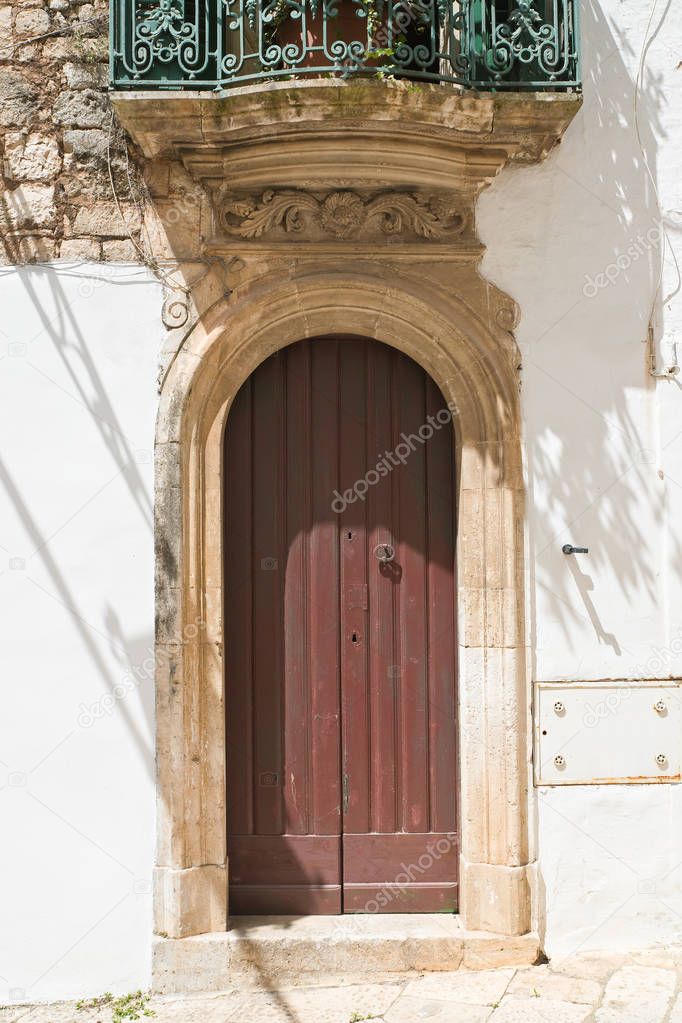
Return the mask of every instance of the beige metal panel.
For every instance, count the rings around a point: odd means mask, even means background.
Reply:
[[[624,680],[616,681],[569,683],[535,683],[534,763],[536,784],[543,785],[679,782],[682,770],[682,687],[679,681],[634,682]]]

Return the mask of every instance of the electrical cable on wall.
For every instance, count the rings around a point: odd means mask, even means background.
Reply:
[[[654,322],[657,300],[662,288],[666,251],[669,247],[674,262],[677,278],[675,286],[660,302],[663,306],[679,293],[682,282],[682,277],[678,260],[664,221],[661,202],[655,177],[650,167],[647,154],[641,138],[639,119],[639,100],[646,64],[646,55],[656,33],[650,36],[650,32],[658,0],[653,1],[643,40],[635,83],[633,109],[635,133],[644,166],[650,180],[656,202],[659,222],[663,237],[659,274],[655,291],[653,296],[647,334],[647,341],[649,357],[649,373],[652,377],[660,379],[671,379],[679,374],[680,370],[677,358],[677,344],[673,342],[673,365],[661,372],[656,370],[656,361],[654,331]],[[660,28],[668,12],[669,4],[663,15]]]
[[[191,289],[184,281],[173,277],[172,271],[165,269],[157,259],[148,253],[135,237],[125,216],[115,182],[112,163],[111,150],[116,131],[115,115],[112,110],[107,143],[107,167],[111,191],[118,214],[129,238],[142,263],[156,278],[168,292],[162,308],[162,321],[168,329],[184,326],[189,318],[189,307],[191,296]],[[129,150],[124,133],[121,129],[120,136],[125,159],[125,171],[130,198],[137,208],[140,218],[140,222],[144,231],[144,206],[134,185],[131,171]],[[221,257],[216,256],[209,258],[202,256],[193,258],[190,262],[202,264],[206,269],[191,285],[195,288],[211,271],[218,263],[225,277],[229,268]],[[174,259],[165,261],[179,268],[181,260]],[[229,289],[224,294],[229,295]]]

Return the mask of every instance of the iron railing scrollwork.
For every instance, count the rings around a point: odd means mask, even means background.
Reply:
[[[195,89],[225,89],[234,85],[312,77],[393,77],[418,81],[454,83],[466,88],[486,90],[579,89],[579,57],[578,0],[111,0],[111,75],[114,88]]]

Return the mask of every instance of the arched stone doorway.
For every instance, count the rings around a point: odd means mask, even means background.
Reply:
[[[408,354],[431,376],[449,404],[457,408],[459,686],[461,801],[460,909],[465,927],[511,935],[525,933],[532,924],[527,802],[528,739],[523,600],[523,507],[515,343],[505,328],[506,311],[496,291],[473,274],[467,296],[477,299],[476,310],[458,299],[452,275],[445,286],[434,275],[428,283],[417,267],[385,279],[368,264],[354,273],[330,260],[322,269],[276,272],[246,284],[227,301],[218,301],[189,334],[165,376],[157,431],[157,685],[159,801],[159,844],[156,877],[156,930],[173,938],[227,928],[227,879],[222,604],[222,439],[228,413],[237,391],[254,369],[273,352],[302,338],[348,331],[389,344]]]

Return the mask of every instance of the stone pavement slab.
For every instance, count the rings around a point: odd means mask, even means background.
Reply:
[[[607,983],[603,1002],[595,1015],[595,1023],[662,1023],[669,1007],[677,984],[677,976],[674,970],[638,965],[626,965],[614,973]]]
[[[553,999],[533,998],[521,998],[505,997],[502,1003],[493,1013],[490,1018],[492,1023],[582,1023],[591,1015],[591,1007]]]
[[[416,997],[406,995],[399,998],[383,1019],[388,1023],[419,1023],[422,1019],[431,1023],[487,1023],[494,1011],[492,1006],[486,1007],[463,1003]]]
[[[626,961],[626,956],[621,953],[613,953],[602,952],[598,953],[580,953],[573,955],[562,955],[554,957],[548,965],[553,973],[561,973],[572,977],[592,980],[605,983],[618,967]]]
[[[539,966],[533,969],[517,971],[506,992],[511,997],[542,998],[593,1005],[599,1004],[603,989],[602,984],[594,980],[570,976],[566,974],[553,972],[549,966]]]
[[[668,1023],[682,1023],[682,994],[677,995]]]
[[[447,973],[430,973],[408,983],[405,989],[405,996],[418,999],[433,999],[480,1006],[489,1006],[500,1001],[512,979],[515,971],[511,969],[469,972],[464,970]]]
[[[565,956],[539,966],[487,969],[383,975],[369,982],[360,977],[345,980],[308,969],[297,982],[260,988],[238,983],[223,992],[182,995],[152,995],[147,1006],[155,1014],[139,1023],[365,1023],[419,1023],[423,1020],[432,1023],[682,1023],[682,947],[624,954],[594,953]],[[74,1002],[45,1005],[26,1005],[0,1008],[0,1023],[113,1023],[110,1005],[79,1010]]]
[[[251,1020],[261,1023],[348,1023],[350,1019],[360,1020],[376,1017],[383,1018],[401,993],[401,987],[397,985],[366,985],[346,985],[341,988],[302,988],[281,992],[254,992],[244,993],[239,1004],[228,1019],[246,1023]]]

